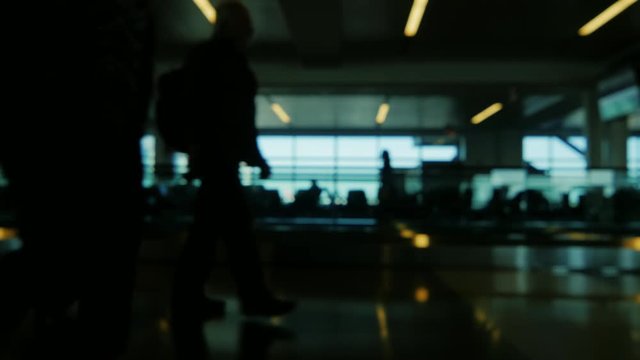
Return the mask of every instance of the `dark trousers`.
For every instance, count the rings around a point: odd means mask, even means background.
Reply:
[[[226,166],[202,177],[202,184],[198,192],[195,207],[194,221],[178,263],[174,286],[174,308],[182,306],[188,307],[190,302],[203,300],[203,289],[214,263],[218,241],[223,241],[231,271],[236,283],[238,295],[242,301],[248,301],[268,294],[254,231],[253,217],[247,203],[243,189],[239,180],[236,166]]]

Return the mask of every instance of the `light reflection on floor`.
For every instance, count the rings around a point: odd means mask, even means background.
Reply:
[[[246,319],[241,317],[228,272],[219,269],[214,271],[208,290],[211,295],[223,298],[228,301],[228,315],[223,319],[207,322],[203,328],[211,359],[408,359],[564,359],[623,360],[640,358],[640,278],[634,268],[638,262],[638,253],[629,249],[569,247],[565,248],[542,248],[493,246],[442,247],[416,248],[410,240],[399,243],[357,243],[350,248],[347,243],[333,250],[334,265],[310,262],[307,266],[291,265],[272,268],[269,274],[277,292],[299,300],[299,309],[289,316],[269,319]],[[156,259],[177,253],[148,243],[143,246],[134,310],[133,341],[127,359],[173,359],[168,304],[173,262]],[[299,256],[298,261],[314,260],[318,254],[308,254],[310,248],[322,250],[317,243],[288,248],[276,243],[269,251],[276,259]],[[349,256],[360,256],[356,265],[348,265]],[[335,245],[328,240],[323,243],[325,251]],[[425,265],[435,265],[429,272]],[[590,271],[575,272],[582,268]]]
[[[462,357],[480,359],[633,359],[639,357],[640,307],[636,301],[640,291],[640,281],[637,276],[628,275],[611,278],[583,274],[555,275],[548,273],[501,271],[438,271],[430,274],[420,270],[388,270],[353,268],[327,270],[306,268],[273,270],[272,278],[280,292],[299,299],[301,304],[296,312],[286,317],[262,321],[292,333],[284,340],[277,340],[258,358],[271,359],[449,359]],[[229,314],[225,319],[206,323],[205,333],[213,359],[238,359],[250,341],[260,341],[246,336],[246,324],[238,311],[238,305],[232,294],[232,284],[225,272],[215,273],[210,292],[220,294],[229,301]],[[162,341],[154,340],[136,351],[137,357],[153,348],[165,348],[162,359],[170,359],[170,344],[168,336]],[[164,295],[161,287],[139,293],[139,304]],[[163,333],[164,325],[156,321],[156,332]],[[146,275],[154,277],[163,272],[156,269]],[[155,336],[146,336],[147,342]]]

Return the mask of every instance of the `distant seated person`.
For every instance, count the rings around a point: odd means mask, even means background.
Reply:
[[[545,173],[544,171],[537,168],[532,164],[529,162],[525,162],[525,167],[528,174],[544,175]]]
[[[316,180],[312,180],[311,182],[311,186],[307,191],[311,200],[312,200],[315,205],[319,204],[319,201],[322,190],[318,185]]]
[[[310,188],[306,190],[302,190],[297,193],[295,201],[296,206],[306,209],[310,209],[318,207],[322,190],[318,185],[316,180],[312,180]]]
[[[524,213],[536,215],[544,215],[550,211],[550,204],[548,200],[541,191],[528,189],[520,192],[511,201],[511,205],[513,213]]]

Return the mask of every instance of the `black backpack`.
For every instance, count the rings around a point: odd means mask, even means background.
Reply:
[[[160,134],[167,146],[178,152],[188,152],[192,141],[193,130],[189,115],[188,109],[185,73],[184,68],[176,68],[160,76],[158,84],[158,96],[155,108],[156,121]]]

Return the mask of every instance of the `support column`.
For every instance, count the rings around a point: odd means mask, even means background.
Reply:
[[[498,138],[497,145],[498,143],[499,164],[504,167],[523,167],[523,135],[521,131],[509,130],[503,130],[498,133]]]
[[[522,132],[514,130],[499,130],[501,131],[470,133],[465,136],[463,149],[463,161],[469,166],[492,167],[510,167],[517,168],[522,167],[523,162],[522,153]]]
[[[602,148],[603,128],[599,110],[597,93],[595,88],[587,90],[583,93],[583,99],[586,115],[586,133],[588,141],[587,160],[588,168],[598,168],[603,166]]]
[[[629,135],[628,122],[628,118],[619,119],[614,121],[603,122],[599,111],[597,94],[595,90],[587,90],[584,95],[584,104],[586,111],[586,132],[588,139],[588,145],[587,160],[589,168],[598,168],[602,167],[609,168],[626,169],[627,163],[627,139]]]
[[[627,164],[627,140],[629,136],[628,117],[603,124],[605,137],[603,140],[603,154],[604,166],[620,169],[626,172]]]

